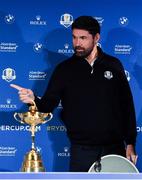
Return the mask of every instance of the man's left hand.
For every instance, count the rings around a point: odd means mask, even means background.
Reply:
[[[128,159],[134,163],[135,164],[136,164],[138,156],[136,155],[134,146],[130,144],[131,145],[127,145],[126,151],[126,155],[127,159]]]

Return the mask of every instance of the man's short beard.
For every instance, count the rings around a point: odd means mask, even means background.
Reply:
[[[80,52],[76,51],[76,47],[74,50],[75,51],[75,55],[79,57],[86,58],[90,55],[93,49],[83,50],[85,51]]]

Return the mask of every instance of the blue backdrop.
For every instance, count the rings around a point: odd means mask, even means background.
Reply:
[[[96,18],[99,22],[101,26],[101,39],[98,45],[106,52],[120,59],[124,66],[129,83],[133,94],[136,111],[137,121],[137,128],[138,134],[136,148],[139,157],[137,164],[137,168],[142,172],[142,148],[141,144],[142,140],[142,68],[142,39],[141,12],[142,0],[121,0],[117,1],[111,0],[74,0],[70,1],[64,0],[54,0],[50,1],[46,0],[32,0],[26,1],[12,0],[1,0],[0,3],[0,171],[19,171],[24,155],[30,148],[31,142],[30,135],[28,126],[19,123],[14,120],[13,114],[16,112],[24,112],[28,110],[27,106],[19,101],[17,91],[9,86],[10,82],[33,90],[38,96],[42,96],[48,83],[50,77],[53,70],[58,63],[64,60],[73,54],[72,43],[72,38],[70,26],[74,19],[81,15],[90,15]],[[37,150],[42,154],[42,158],[47,171],[55,171],[59,172],[68,171],[68,165],[70,153],[70,145],[66,133],[66,129],[61,121],[59,117],[61,105],[54,112],[54,118],[47,124],[38,127],[38,131],[36,134],[36,142]]]

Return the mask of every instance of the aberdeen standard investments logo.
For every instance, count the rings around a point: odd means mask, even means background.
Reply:
[[[1,42],[0,45],[0,52],[8,52],[15,53],[16,52],[18,47],[17,43],[13,43]]]
[[[16,79],[16,75],[15,70],[10,68],[6,68],[5,70],[4,68],[2,75],[2,79],[8,82],[10,82]]]
[[[15,147],[11,147],[7,146],[9,147],[1,146],[0,149],[0,156],[4,156],[2,157],[9,156],[15,156],[17,151],[17,148]]]
[[[66,14],[61,15],[60,22],[60,24],[67,28],[73,23],[73,16],[69,14],[65,13]]]
[[[29,74],[29,80],[45,80],[47,77],[47,73],[43,71],[30,71]]]
[[[132,49],[133,49],[131,45],[127,44],[116,44],[114,47],[114,53],[116,54],[120,54],[127,55],[131,54]]]

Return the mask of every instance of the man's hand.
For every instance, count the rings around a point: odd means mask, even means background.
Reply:
[[[33,91],[29,89],[24,88],[14,84],[10,84],[10,86],[18,90],[19,97],[22,102],[25,103],[33,104],[33,102],[35,99],[35,97]]]
[[[128,159],[134,163],[135,164],[136,164],[138,156],[135,154],[135,150],[133,145],[129,144],[131,145],[127,145],[126,151],[126,155],[127,159]]]

